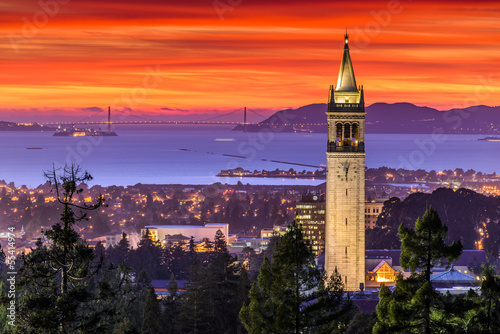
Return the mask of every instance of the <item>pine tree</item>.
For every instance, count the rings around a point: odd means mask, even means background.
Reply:
[[[179,288],[175,276],[171,274],[170,280],[167,285],[168,295],[163,301],[163,305],[164,309],[163,314],[163,318],[165,319],[166,329],[166,334],[175,334],[175,321],[178,316],[179,312],[179,299],[178,290]]]
[[[412,272],[411,276],[405,280],[400,274],[396,281],[396,288],[393,294],[387,287],[382,287],[379,294],[380,301],[377,307],[377,313],[379,321],[374,327],[374,333],[383,333],[400,331],[430,334],[433,326],[438,327],[437,323],[432,324],[432,311],[439,308],[443,304],[432,285],[430,278],[433,267],[439,264],[451,263],[460,257],[462,246],[460,241],[447,245],[445,241],[449,229],[441,221],[436,210],[431,208],[426,211],[422,218],[418,218],[415,224],[415,229],[408,228],[401,224],[399,228],[399,234],[402,244],[402,249],[400,262],[403,268]]]
[[[79,166],[73,165],[63,167],[61,173],[55,169],[45,174],[54,187],[57,201],[63,206],[61,221],[43,234],[49,243],[44,244],[40,238],[36,248],[31,253],[21,256],[20,276],[19,317],[19,327],[27,332],[34,331],[74,332],[84,326],[86,306],[94,298],[85,283],[99,270],[102,261],[98,261],[96,267],[94,252],[73,228],[76,222],[87,219],[86,211],[95,210],[104,205],[104,199],[100,195],[94,204],[81,206],[74,203],[73,199],[83,191],[78,185],[92,180],[92,176],[86,172],[82,172]],[[73,210],[80,210],[79,215]]]
[[[85,322],[88,326],[80,328],[82,333],[104,333],[125,334],[140,333],[142,327],[144,314],[144,309],[149,291],[150,282],[145,272],[136,278],[132,274],[131,269],[122,263],[116,269],[112,264],[108,264],[100,271],[97,283],[93,289],[96,295],[88,307]]]
[[[161,264],[162,252],[161,243],[158,241],[154,241],[150,238],[149,229],[144,234],[138,244],[138,247],[130,255],[130,266],[134,268],[136,272],[140,272],[143,268],[145,270],[150,278],[158,279],[163,276],[163,267],[159,264]]]
[[[7,325],[8,321],[9,321],[7,317],[8,313],[7,306],[8,305],[10,304],[10,300],[7,295],[7,289],[5,284],[6,280],[6,278],[4,275],[0,275],[0,333],[4,333],[2,329],[6,329],[8,327]]]
[[[250,302],[243,305],[239,315],[249,333],[297,333],[312,331],[327,333],[344,332],[352,312],[352,305],[348,302],[343,301],[343,285],[340,277],[336,272],[328,280],[322,271],[316,266],[313,254],[308,243],[304,240],[302,230],[294,221],[287,231],[275,245],[271,262],[265,257],[256,281],[252,286],[249,297]]]
[[[218,229],[213,244],[213,250],[205,259],[203,267],[199,260],[198,254],[194,254],[194,261],[191,268],[188,282],[185,286],[187,292],[180,296],[180,302],[177,325],[177,332],[204,333],[236,333],[242,330],[238,317],[238,312],[245,300],[248,289],[248,277],[234,258],[229,254],[224,234]]]
[[[215,235],[214,242],[214,250],[211,256],[210,262],[206,270],[206,277],[205,284],[208,295],[212,303],[212,321],[216,323],[223,333],[236,333],[240,324],[238,314],[244,300],[239,293],[244,287],[245,276],[241,276],[242,269],[236,259],[229,254],[227,247],[226,239],[222,231],[218,230]]]
[[[484,300],[484,303],[486,311],[486,330],[491,331],[495,328],[499,329],[500,323],[500,277],[496,276],[495,273],[494,268],[490,266],[485,266],[483,269],[483,279],[481,283],[481,295]]]
[[[160,307],[160,303],[156,295],[153,287],[151,287],[147,296],[146,301],[144,308],[143,316],[142,331],[141,329],[142,334],[158,334],[163,333],[163,327]]]
[[[192,235],[191,237],[188,244],[189,253],[190,255],[194,255],[196,251],[196,247],[194,238]]]
[[[209,298],[208,298],[205,286],[205,274],[197,255],[195,255],[193,263],[191,265],[190,273],[188,281],[185,286],[186,291],[182,296],[179,309],[179,315],[176,320],[176,332],[182,333],[209,334],[214,332],[213,323],[210,322],[210,316],[211,311]]]
[[[188,256],[184,249],[186,244],[181,242],[172,246],[170,243],[162,249],[162,266],[167,275],[171,275],[172,274],[180,279],[186,279],[188,275],[188,265],[189,261],[187,261]]]
[[[6,256],[6,255],[0,243],[0,275],[3,272],[5,264]]]
[[[223,254],[227,253],[227,245],[224,234],[223,233],[219,228],[216,232],[214,240],[213,248],[215,253]]]
[[[117,309],[117,314],[114,320],[114,331],[116,334],[131,333],[139,333],[142,326],[144,307],[149,292],[150,282],[145,271],[141,271],[140,275],[135,275],[131,268],[122,263],[115,272],[114,280],[112,282],[114,293],[113,302],[117,305],[112,305]]]
[[[112,247],[108,249],[107,253],[109,261],[115,265],[116,266],[117,266],[124,262],[126,263],[129,259],[128,259],[130,251],[130,243],[127,235],[124,231],[120,240],[117,245]]]

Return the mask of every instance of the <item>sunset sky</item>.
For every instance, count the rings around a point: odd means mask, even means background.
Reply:
[[[249,0],[192,0],[186,1],[150,0],[9,0],[0,2],[1,39],[0,66],[0,120],[40,120],[48,116],[84,117],[98,108],[131,109],[131,114],[152,114],[179,115],[228,112],[245,106],[267,114],[280,109],[327,102],[329,84],[335,83],[342,53],[343,35],[347,27],[350,36],[351,54],[358,84],[364,85],[367,105],[377,102],[407,102],[444,109],[482,104],[498,105],[500,50],[500,6],[497,1],[415,1]]]

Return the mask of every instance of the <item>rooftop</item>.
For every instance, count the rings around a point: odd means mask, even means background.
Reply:
[[[211,227],[224,226],[229,224],[223,223],[208,223],[205,225],[149,225],[144,227],[147,228],[151,229],[170,228],[174,228],[178,229],[187,228],[198,228]]]
[[[462,273],[456,270],[452,266],[449,270],[439,273],[433,274],[429,277],[433,283],[478,283],[474,276]]]
[[[148,225],[150,226],[145,226],[145,228],[153,228],[157,229],[164,228],[202,228],[205,226],[197,225]]]

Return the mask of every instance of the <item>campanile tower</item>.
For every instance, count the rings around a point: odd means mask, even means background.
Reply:
[[[326,199],[325,264],[326,270],[329,276],[336,269],[340,274],[345,285],[345,291],[358,291],[361,283],[365,283],[365,240],[364,213],[365,191],[365,151],[364,147],[365,121],[363,86],[357,86],[349,51],[348,38],[346,33],[343,54],[336,86],[330,86],[327,116],[328,122],[327,161]]]

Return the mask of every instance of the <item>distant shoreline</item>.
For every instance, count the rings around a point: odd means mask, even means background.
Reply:
[[[223,177],[244,178],[254,177],[259,178],[279,178],[300,179],[322,179],[326,180],[326,176],[319,176],[313,177],[315,176],[299,175],[251,175],[253,174],[240,176],[238,175],[228,175],[220,174],[220,173],[215,176],[219,177]]]
[[[326,169],[317,170],[313,172],[309,171],[302,171],[302,172],[291,169],[287,171],[278,169],[271,171],[264,170],[260,171],[255,170],[254,172],[238,167],[238,168],[227,170],[222,170],[215,176],[220,177],[227,177],[244,178],[248,177],[259,178],[277,178],[300,179],[326,179]],[[301,166],[307,166],[306,164]]]
[[[51,131],[51,132],[56,130],[55,128],[44,126],[37,123],[16,123],[12,122],[0,121],[0,131],[31,131],[29,132],[36,131]]]

